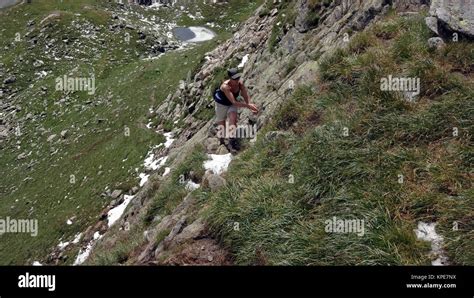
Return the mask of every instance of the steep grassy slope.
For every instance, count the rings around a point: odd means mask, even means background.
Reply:
[[[470,43],[450,43],[440,51],[428,49],[427,40],[431,35],[421,16],[403,17],[391,14],[370,29],[354,36],[346,49],[340,49],[327,59],[320,61],[320,70],[313,85],[300,87],[289,101],[285,102],[271,122],[260,131],[257,143],[238,157],[232,164],[226,178],[229,184],[218,193],[201,192],[201,199],[212,206],[205,212],[213,230],[223,245],[231,251],[237,264],[302,265],[430,265],[429,244],[416,239],[414,231],[419,221],[437,222],[437,231],[444,236],[446,252],[452,264],[474,264],[473,246],[474,196],[472,185],[473,152],[472,148],[474,83],[472,78],[474,45]],[[406,99],[402,93],[381,91],[380,80],[388,75],[421,78],[421,95],[413,102]],[[365,235],[325,233],[325,221],[334,217],[342,219],[361,219],[365,221]],[[275,138],[265,138],[269,131],[290,132]]]
[[[5,75],[16,75],[16,82],[8,85],[10,93],[1,99],[16,107],[20,133],[2,144],[0,166],[2,170],[0,190],[0,217],[39,219],[39,233],[37,237],[19,234],[7,234],[0,236],[0,264],[30,264],[35,260],[44,261],[49,251],[61,241],[72,238],[97,219],[100,211],[110,202],[110,197],[100,195],[107,189],[122,189],[126,192],[139,183],[136,170],[142,167],[143,160],[150,147],[164,142],[163,136],[145,128],[148,121],[146,117],[149,108],[158,104],[177,88],[179,82],[203,62],[204,54],[231,35],[231,30],[255,8],[259,0],[244,6],[240,0],[232,1],[229,6],[221,7],[221,17],[216,17],[213,6],[203,4],[185,6],[192,14],[199,10],[203,17],[190,21],[188,14],[181,13],[179,8],[167,11],[140,8],[121,8],[112,2],[91,0],[59,1],[35,1],[30,5],[22,5],[0,12],[0,47],[3,49],[0,58]],[[213,23],[218,36],[215,40],[177,51],[171,51],[157,59],[145,59],[149,54],[149,47],[156,41],[146,39],[145,43],[140,42],[137,33],[129,30],[130,42],[126,41],[127,28],[115,31],[108,30],[114,22],[114,15],[126,14],[130,20],[140,22],[145,17],[149,20],[153,17],[155,22],[144,28],[161,30],[171,23],[178,25]],[[84,92],[55,92],[55,78],[65,75],[81,77],[95,75],[97,91],[92,96]],[[68,252],[67,262],[71,262],[78,249]],[[58,135],[67,129],[67,136],[63,139]],[[51,56],[51,48],[57,49],[55,58]],[[58,136],[52,141],[46,141],[53,134]],[[224,10],[232,7],[232,13]],[[124,132],[130,129],[130,137]],[[69,218],[73,224],[65,224]],[[32,46],[34,38],[36,46]]]

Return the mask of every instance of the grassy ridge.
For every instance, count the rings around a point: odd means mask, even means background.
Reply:
[[[430,33],[421,16],[408,18],[390,16],[368,31],[354,36],[347,49],[341,49],[320,63],[320,86],[301,87],[261,132],[257,143],[231,164],[227,178],[228,186],[218,193],[208,194],[211,207],[207,212],[208,220],[224,246],[232,250],[237,264],[306,265],[429,265],[429,243],[417,240],[414,231],[418,221],[437,222],[437,231],[444,236],[447,255],[454,264],[474,264],[473,245],[474,199],[472,185],[472,137],[474,126],[472,120],[473,77],[463,75],[473,64],[453,57],[472,57],[473,43],[451,43],[439,52],[426,47]],[[407,101],[401,93],[380,91],[380,78],[390,76],[416,76],[421,78],[421,93],[415,103]],[[325,221],[335,216],[342,219],[364,219],[365,235],[325,233]],[[264,138],[265,132],[284,129],[292,134],[271,140]],[[459,230],[453,231],[453,222],[458,222]],[[240,229],[235,231],[235,222],[239,223]],[[455,127],[459,135],[452,135]]]

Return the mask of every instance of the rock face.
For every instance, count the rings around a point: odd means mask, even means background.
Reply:
[[[445,36],[454,32],[460,33],[460,34],[469,38],[474,38],[474,0],[431,0],[430,13],[431,16],[426,19],[428,26],[437,34]]]

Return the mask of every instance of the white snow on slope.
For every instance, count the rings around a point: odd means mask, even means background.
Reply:
[[[171,146],[174,141],[172,132],[167,132],[169,133],[164,133],[166,140],[164,144],[160,144],[154,147],[148,152],[147,156],[144,161],[144,167],[149,170],[156,170],[162,167],[166,162],[169,156],[160,157],[155,160],[155,155],[152,151],[157,148],[164,145],[166,149]],[[139,186],[143,187],[149,179],[150,175],[145,173],[140,173],[139,176],[140,179]],[[169,173],[170,169],[165,168],[165,172],[164,176]]]
[[[433,250],[430,252],[438,258],[432,261],[432,265],[437,266],[441,266],[445,265],[447,261],[447,257],[443,255],[443,250],[442,248],[444,239],[441,235],[437,234],[435,228],[437,223],[425,223],[420,221],[416,230],[415,231],[417,238],[421,240],[431,242],[431,249]]]
[[[61,242],[58,244],[58,248],[62,250],[67,247],[70,243],[71,242],[67,242],[67,241],[65,242]]]
[[[208,154],[208,155],[211,160],[205,161],[203,165],[206,170],[212,170],[213,174],[219,175],[227,171],[227,169],[232,159],[232,155],[233,154],[230,153],[223,155]]]
[[[108,211],[108,227],[110,228],[123,214],[126,208],[131,201],[134,197],[134,196],[125,195],[123,203]]]
[[[174,141],[173,137],[173,133],[171,132],[167,132],[169,133],[164,133],[165,138],[166,136],[166,140],[165,145],[164,143],[165,148],[169,148]]]
[[[81,238],[82,234],[83,233],[77,233],[79,234],[76,234],[72,242],[74,244],[80,243],[79,242]]]
[[[248,61],[249,57],[249,54],[246,54],[242,59],[241,63],[238,66],[238,68],[243,68]]]
[[[141,187],[145,185],[148,180],[150,175],[148,175],[144,173],[140,173],[139,176],[140,180],[141,179],[139,183],[140,188]]]
[[[189,191],[193,191],[199,188],[200,186],[201,185],[193,182],[194,181],[189,180],[186,185],[185,188],[185,189]]]

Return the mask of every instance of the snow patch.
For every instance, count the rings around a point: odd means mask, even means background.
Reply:
[[[81,238],[82,234],[83,233],[77,233],[79,234],[76,234],[72,242],[74,244],[80,243],[79,242]]]
[[[135,196],[126,195],[125,194],[123,203],[108,211],[108,227],[110,228],[123,214],[126,208],[131,201],[134,197]],[[94,237],[95,239],[95,234]]]
[[[193,182],[194,181],[189,180],[186,185],[185,188],[185,189],[189,191],[193,191],[199,188],[200,186],[201,185]]]
[[[32,265],[35,266],[42,266],[42,264],[40,262],[36,261],[34,261]]]
[[[58,244],[58,248],[61,250],[65,249],[70,243],[71,242],[67,242],[67,241],[65,242],[61,242]]]
[[[233,154],[229,153],[224,155],[208,154],[208,157],[212,160],[205,161],[203,165],[206,170],[212,170],[213,174],[219,175],[227,171],[229,165],[232,159],[232,155]]]
[[[82,264],[88,257],[90,254],[95,243],[93,240],[90,242],[89,242],[85,250],[80,250],[73,264],[74,266]]]
[[[246,54],[242,59],[241,63],[238,66],[238,68],[243,68],[248,61],[249,57],[249,54]]]
[[[169,133],[164,133],[164,135],[166,138],[165,145],[164,143],[165,148],[169,148],[172,144],[174,141],[173,137],[173,133],[171,132],[167,132]]]
[[[139,176],[140,180],[141,179],[139,183],[139,186],[142,187],[145,185],[148,180],[150,176],[151,175],[148,175],[144,173],[140,173]]]
[[[414,230],[416,235],[418,239],[425,241],[431,242],[431,253],[438,257],[432,261],[432,265],[437,266],[441,266],[445,265],[447,261],[447,257],[443,255],[443,250],[442,248],[444,239],[441,235],[437,234],[435,228],[437,223],[426,223],[419,221],[417,229]]]
[[[145,168],[153,170],[156,170],[163,166],[166,162],[168,158],[168,156],[162,157],[155,160],[154,157],[155,156],[152,152],[145,160],[144,164]]]
[[[89,256],[92,251],[93,248],[97,241],[101,239],[103,237],[98,231],[94,233],[93,238],[87,245],[85,249],[83,250],[81,249],[78,254],[75,261],[74,260],[73,266],[80,265],[85,262],[85,261]]]

